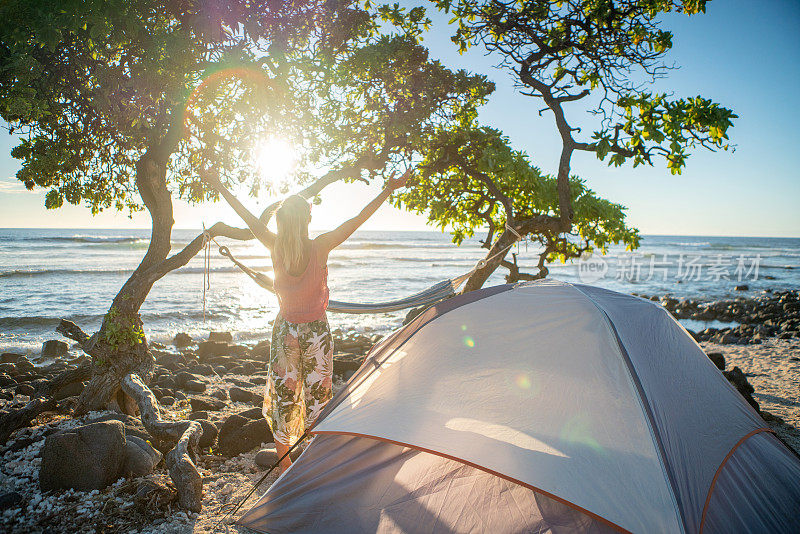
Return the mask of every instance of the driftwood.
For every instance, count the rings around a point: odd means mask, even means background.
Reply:
[[[199,440],[202,434],[202,425],[194,421],[181,421],[175,422],[163,421],[160,416],[158,404],[154,395],[138,375],[132,373],[125,376],[121,382],[121,388],[129,396],[135,400],[138,406],[145,429],[157,440],[165,442],[176,442],[175,446],[166,456],[166,463],[171,477],[178,491],[179,502],[182,507],[194,511],[200,511],[202,504],[202,478],[195,465]]]
[[[4,444],[13,432],[18,429],[25,426],[29,426],[32,420],[44,411],[53,410],[57,407],[57,403],[52,397],[46,398],[39,397],[31,400],[21,409],[0,416],[0,444]]]

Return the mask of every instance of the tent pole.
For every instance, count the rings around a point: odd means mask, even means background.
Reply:
[[[241,507],[265,480],[269,475],[300,443],[306,439],[311,429],[311,427],[305,431],[295,443],[271,466],[253,486],[248,492],[238,503],[231,512],[227,513],[223,518],[219,520],[212,530],[214,533],[220,525],[229,517],[235,514]]]

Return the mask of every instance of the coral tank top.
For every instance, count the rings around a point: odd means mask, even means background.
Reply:
[[[275,289],[279,300],[281,313],[286,321],[293,323],[305,323],[315,321],[323,318],[328,305],[329,293],[327,282],[327,265],[320,262],[319,253],[313,240],[310,249],[310,256],[304,272],[298,276],[291,275],[285,268],[284,264],[278,253],[274,254]]]

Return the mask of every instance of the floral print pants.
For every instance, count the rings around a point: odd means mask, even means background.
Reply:
[[[288,446],[292,446],[315,420],[332,395],[333,342],[327,318],[307,323],[289,323],[279,314],[273,326],[263,412],[276,441]]]

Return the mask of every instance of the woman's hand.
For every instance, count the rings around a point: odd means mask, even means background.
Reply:
[[[386,185],[386,189],[392,192],[396,191],[398,189],[405,187],[407,183],[412,175],[413,170],[410,166],[404,173],[401,177],[397,178],[392,177],[388,179]]]

